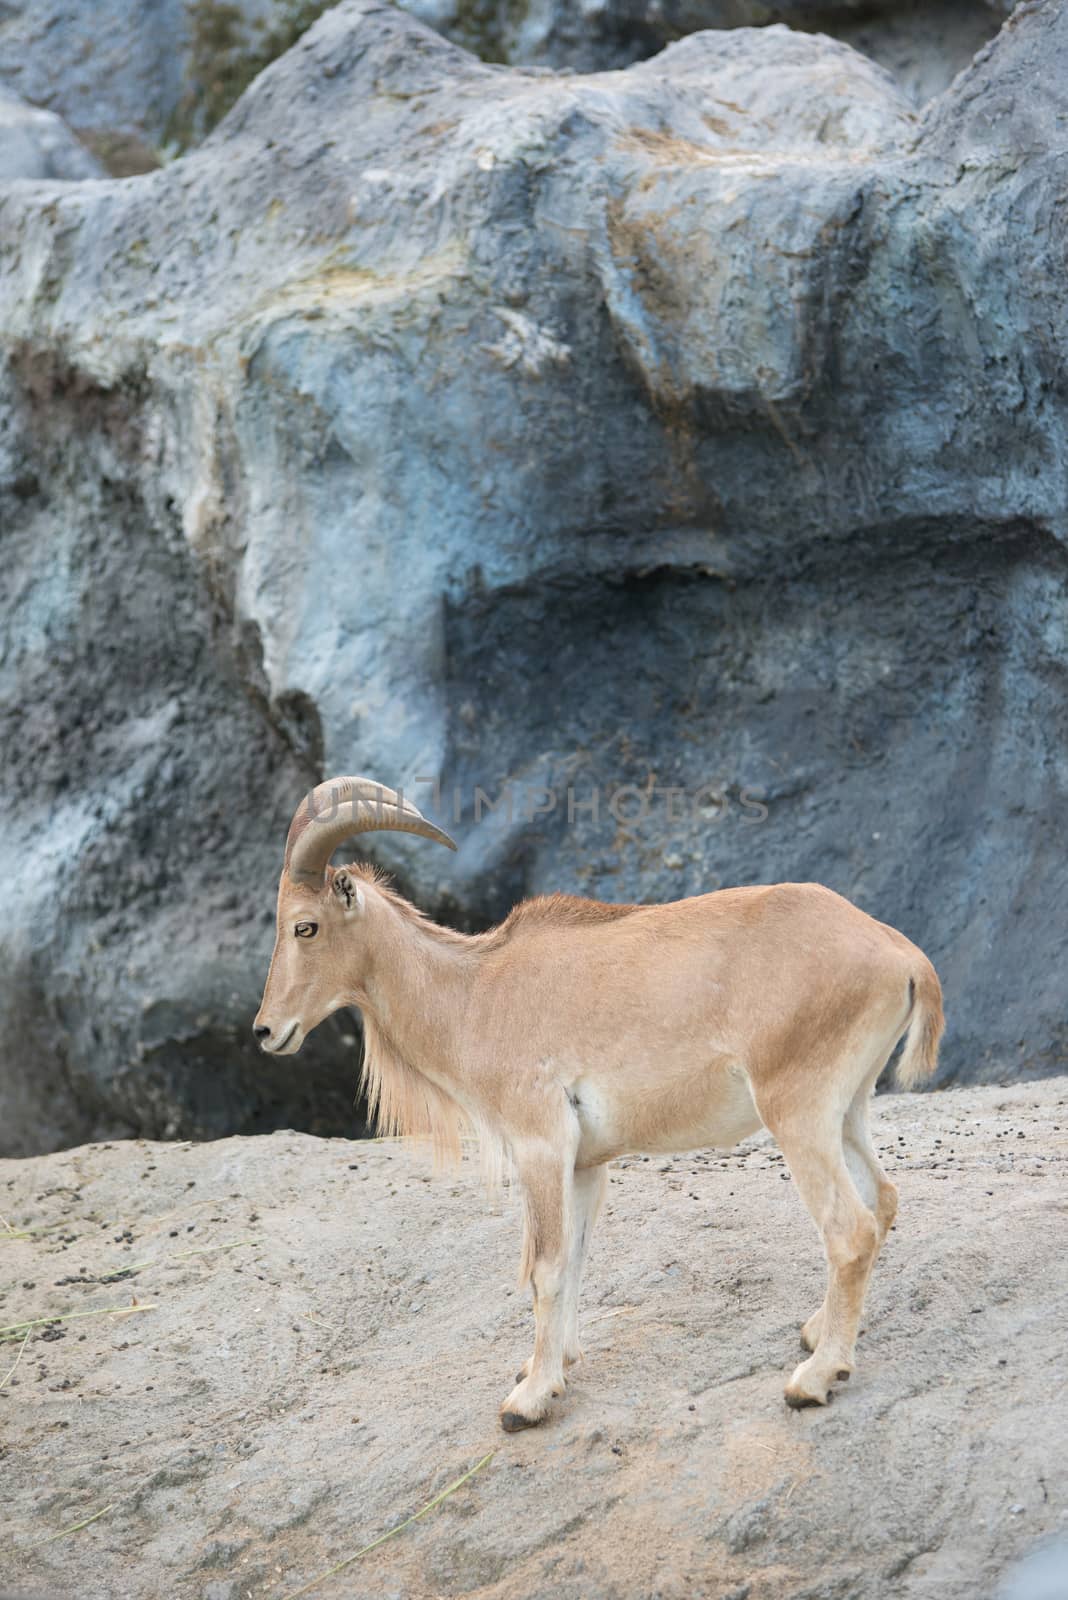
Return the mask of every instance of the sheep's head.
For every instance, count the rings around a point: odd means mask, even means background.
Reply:
[[[308,1033],[335,1010],[358,1001],[352,987],[352,930],[367,911],[366,885],[344,868],[334,869],[329,864],[331,855],[346,839],[368,830],[391,829],[418,834],[456,848],[454,842],[399,794],[367,779],[345,776],[318,785],[299,806],[290,826],[278,896],[275,946],[262,1001],[253,1025],[255,1036],[268,1054],[296,1054]]]

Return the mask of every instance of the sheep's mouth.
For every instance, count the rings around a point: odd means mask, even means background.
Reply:
[[[268,1054],[279,1054],[283,1052],[286,1046],[292,1038],[298,1027],[298,1023],[294,1021],[289,1029],[283,1037],[278,1043],[270,1045],[265,1043],[264,1047]]]

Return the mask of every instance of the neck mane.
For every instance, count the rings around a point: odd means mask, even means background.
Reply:
[[[379,1136],[431,1139],[438,1161],[459,1158],[464,1134],[476,1134],[481,1142],[484,1173],[491,1182],[498,1178],[502,1167],[500,1140],[466,1074],[464,1030],[469,998],[484,957],[546,925],[588,925],[618,920],[643,909],[633,905],[611,905],[559,894],[533,898],[517,905],[502,924],[482,934],[469,935],[438,925],[398,893],[375,867],[354,864],[347,869],[367,885],[373,905],[372,959],[355,997],[364,1019],[364,1054],[361,1085]]]
[[[366,883],[374,900],[374,959],[355,996],[363,1017],[364,1045],[361,1086],[379,1137],[420,1137],[433,1142],[436,1161],[459,1160],[464,1133],[483,1133],[478,1110],[460,1092],[462,1065],[460,1035],[469,987],[476,970],[480,939],[437,925],[392,888],[375,869],[360,865],[347,869]]]

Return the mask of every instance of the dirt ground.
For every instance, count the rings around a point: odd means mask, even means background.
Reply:
[[[428,1152],[396,1143],[328,1141],[287,1133],[206,1144],[99,1144],[0,1167],[0,1588],[66,1600],[229,1600],[310,1593],[328,1600],[405,1600],[476,1595],[482,1600],[884,1600],[985,1600],[1014,1560],[1068,1525],[1068,1078],[1031,1085],[879,1099],[875,1138],[902,1193],[899,1220],[875,1272],[855,1376],[826,1411],[789,1412],[780,1392],[798,1356],[798,1326],[823,1296],[818,1237],[766,1135],[730,1152],[618,1162],[595,1240],[584,1300],[584,1359],[547,1425],[513,1437],[500,1432],[495,1415],[532,1340],[528,1297],[514,1288],[520,1229],[515,1201],[485,1198],[474,1164],[434,1177]],[[420,1511],[479,1462],[479,1470],[430,1512],[329,1577],[317,1578]]]

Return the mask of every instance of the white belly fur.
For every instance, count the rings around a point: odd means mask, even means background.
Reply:
[[[706,1089],[695,1106],[688,1095],[687,1114],[673,1125],[669,1114],[666,1120],[653,1095],[612,1094],[604,1082],[579,1077],[571,1086],[570,1093],[581,1131],[577,1165],[592,1165],[625,1153],[665,1153],[712,1147],[729,1148],[763,1126],[751,1093],[748,1075],[739,1063],[710,1069]]]

